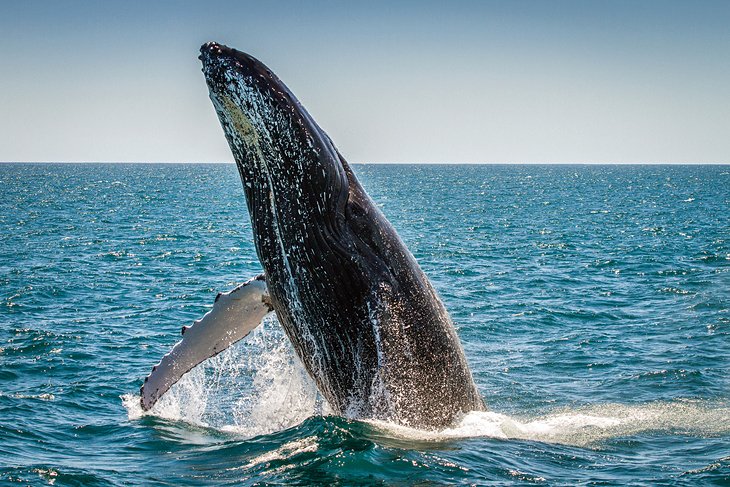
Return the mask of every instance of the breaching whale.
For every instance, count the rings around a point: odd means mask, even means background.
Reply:
[[[216,43],[208,43],[201,47],[203,70],[213,104],[234,157],[241,178],[252,225],[255,248],[265,273],[224,294],[219,294],[211,311],[190,327],[183,328],[183,339],[154,367],[141,389],[142,408],[149,409],[185,372],[246,336],[273,310],[303,364],[334,412],[348,417],[380,419],[418,428],[444,428],[466,412],[484,408],[450,317],[431,284],[386,218],[372,201],[334,145],[291,92],[264,64],[247,54]]]

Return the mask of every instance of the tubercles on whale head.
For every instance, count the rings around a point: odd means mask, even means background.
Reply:
[[[269,178],[289,180],[288,184],[298,186],[305,185],[309,193],[326,192],[334,186],[330,183],[332,178],[340,180],[334,187],[346,186],[347,182],[340,157],[330,140],[287,87],[262,63],[250,55],[214,42],[202,45],[200,57],[210,96],[243,179],[245,187],[253,188],[261,183],[269,184]]]
[[[211,99],[239,170],[254,231],[254,242],[262,262],[267,259],[294,259],[291,247],[312,239],[329,240],[337,238],[349,196],[350,184],[345,164],[329,139],[286,86],[264,64],[247,54],[216,43],[207,43],[201,49],[201,60]],[[308,264],[300,261],[299,268]]]

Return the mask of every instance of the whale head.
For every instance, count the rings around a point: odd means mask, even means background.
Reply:
[[[266,199],[269,206],[272,191],[276,197],[277,185],[286,190],[286,197],[278,201],[273,201],[274,205],[301,205],[296,211],[306,214],[315,209],[336,211],[346,198],[348,182],[342,159],[328,137],[284,83],[261,62],[250,55],[214,42],[202,45],[200,58],[211,99],[231,149],[243,182],[250,210],[255,210],[261,199]],[[302,197],[292,198],[298,187]]]

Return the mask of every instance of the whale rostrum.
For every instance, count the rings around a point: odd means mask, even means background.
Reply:
[[[142,389],[142,406],[147,409],[189,369],[247,335],[272,309],[310,376],[334,412],[352,418],[374,418],[419,428],[433,429],[448,426],[466,412],[484,409],[451,319],[433,287],[388,220],[368,196],[335,146],[287,87],[268,68],[252,56],[216,43],[205,44],[201,49],[201,60],[211,99],[232,152],[243,184],[256,251],[265,274],[218,298],[211,312],[185,332],[182,339],[151,373]]]

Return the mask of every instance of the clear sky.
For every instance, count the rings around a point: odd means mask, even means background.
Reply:
[[[349,161],[358,162],[683,162],[730,163],[730,1],[517,0],[464,2],[224,1],[1,1],[0,11],[0,161],[231,161],[231,156],[209,99],[197,56],[200,44],[213,39],[253,54],[272,68],[300,99]]]

